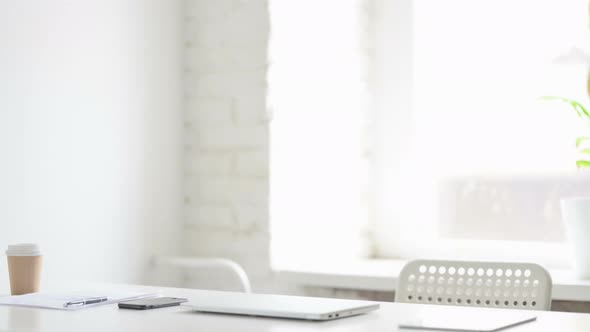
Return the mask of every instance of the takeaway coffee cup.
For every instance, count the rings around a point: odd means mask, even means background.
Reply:
[[[42,264],[42,256],[38,245],[34,244],[17,244],[13,245],[9,245],[6,251],[9,272],[11,291],[11,295],[20,295],[30,293],[38,292],[40,287]]]

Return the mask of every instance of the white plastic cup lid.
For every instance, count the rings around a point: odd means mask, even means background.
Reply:
[[[41,254],[40,248],[37,244],[27,243],[23,243],[19,244],[9,245],[7,250],[6,251],[6,255],[9,256],[40,256]]]

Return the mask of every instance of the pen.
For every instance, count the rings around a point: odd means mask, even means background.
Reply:
[[[107,301],[107,297],[90,297],[92,298],[88,298],[81,300],[68,302],[64,304],[64,307],[75,306],[79,306],[99,303]]]

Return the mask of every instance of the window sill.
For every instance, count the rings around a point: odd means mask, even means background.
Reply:
[[[394,291],[397,285],[398,276],[402,268],[407,261],[403,260],[372,259],[349,262],[307,264],[285,268],[276,269],[279,280],[299,285],[348,289],[380,291]],[[577,301],[590,301],[590,279],[584,280],[576,278],[571,270],[549,270],[553,283],[552,300]]]

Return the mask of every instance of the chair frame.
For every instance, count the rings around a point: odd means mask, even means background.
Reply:
[[[181,268],[187,270],[199,270],[205,268],[214,268],[223,270],[234,276],[239,283],[243,291],[247,293],[253,292],[250,281],[244,269],[237,263],[235,261],[223,258],[184,257],[180,256],[154,256],[151,263],[155,266],[164,266],[177,268]]]

